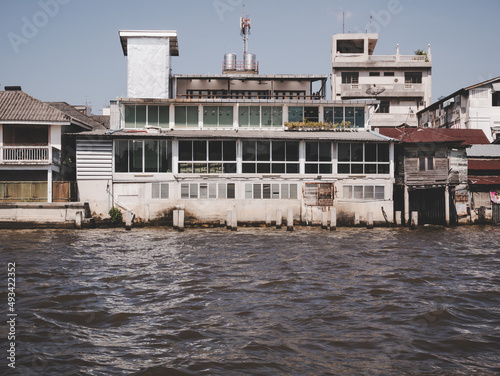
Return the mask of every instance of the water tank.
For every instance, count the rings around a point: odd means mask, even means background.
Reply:
[[[244,70],[247,71],[256,71],[257,69],[256,59],[256,55],[251,53],[247,53],[244,57]]]
[[[236,70],[236,54],[232,53],[228,53],[224,55],[224,70],[230,70],[228,71]]]

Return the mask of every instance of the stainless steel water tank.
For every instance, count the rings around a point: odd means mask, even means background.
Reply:
[[[224,55],[224,70],[236,70],[236,54],[232,53],[228,53]]]
[[[247,53],[244,57],[244,70],[249,71],[255,71],[257,70],[256,59],[256,55],[251,53]]]

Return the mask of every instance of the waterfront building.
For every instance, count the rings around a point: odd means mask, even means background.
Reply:
[[[75,176],[73,166],[75,159],[75,147],[66,134],[97,129],[104,129],[104,127],[65,103],[45,103],[23,92],[19,86],[5,87],[5,91],[0,91],[0,203],[19,202],[65,202],[75,199],[76,193],[74,187]]]
[[[417,50],[411,55],[401,55],[398,44],[395,55],[375,55],[374,51],[378,40],[378,34],[374,33],[333,34],[331,61],[332,70],[331,79],[331,87],[332,99],[336,100],[367,99],[378,99],[380,103],[370,122],[372,127],[392,127],[407,124],[411,126],[417,126],[417,112],[431,104],[432,62],[429,44],[427,51]]]
[[[171,218],[172,209],[183,208],[192,222],[220,222],[225,220],[228,210],[236,210],[239,222],[264,222],[270,218],[275,221],[280,210],[284,215],[291,209],[295,220],[305,223],[319,223],[323,214],[335,207],[339,223],[352,224],[358,219],[362,222],[372,217],[375,222],[393,221],[394,152],[393,140],[370,130],[370,120],[378,103],[375,99],[361,101],[329,100],[325,97],[326,75],[260,75],[256,57],[245,49],[242,62],[233,54],[225,55],[221,74],[171,75],[171,57],[180,55],[176,31],[120,31],[119,35],[124,54],[127,58],[127,97],[112,101],[110,108],[110,129],[82,133],[76,136],[77,178],[80,200],[88,202],[96,215],[105,217],[112,206],[132,212],[139,221]],[[242,32],[246,26],[243,19]]]
[[[418,116],[419,126],[425,127],[436,128],[477,129],[482,130],[491,142],[500,138],[500,76],[458,90],[453,93],[442,98],[426,108],[419,111]]]
[[[469,195],[467,149],[473,145],[488,145],[489,141],[481,130],[440,129],[420,128],[403,126],[395,128],[380,128],[380,133],[399,141],[395,148],[396,159],[394,197],[395,210],[401,213],[403,223],[408,223],[412,212],[418,212],[418,224],[424,224],[447,225],[461,223],[467,223],[471,221],[471,207],[475,207]]]

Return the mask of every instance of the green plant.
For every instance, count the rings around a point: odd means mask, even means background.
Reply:
[[[112,207],[109,212],[111,223],[116,226],[122,223],[122,215],[121,210],[115,207]]]
[[[415,53],[413,54],[418,55],[427,55],[427,54],[424,50],[420,49],[417,50],[413,52]]]

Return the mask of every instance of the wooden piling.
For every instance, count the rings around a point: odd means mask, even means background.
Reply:
[[[276,212],[276,229],[281,229],[282,225],[282,212],[279,208]]]
[[[182,210],[178,210],[178,230],[179,232],[183,232],[184,230],[184,224],[185,214],[184,210],[180,209]]]
[[[373,219],[373,212],[368,212],[367,225],[367,229],[372,229],[374,228]]]
[[[293,210],[292,208],[288,208],[287,215],[287,231],[293,231]]]
[[[335,231],[337,226],[337,215],[336,208],[332,207],[330,210],[330,231]]]

